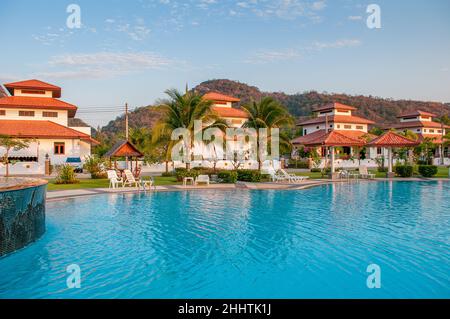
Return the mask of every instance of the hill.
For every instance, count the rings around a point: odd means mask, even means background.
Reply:
[[[444,104],[435,102],[431,102],[408,100],[399,100],[370,96],[327,93],[321,93],[314,91],[294,94],[290,95],[282,92],[266,92],[260,91],[257,87],[238,82],[225,79],[223,79],[205,81],[192,89],[202,94],[212,91],[216,91],[237,97],[241,99],[241,104],[249,102],[251,99],[258,100],[265,96],[271,96],[277,99],[287,107],[293,116],[300,118],[310,116],[312,108],[331,102],[338,102],[354,106],[358,108],[357,114],[368,118],[378,123],[392,123],[397,121],[396,116],[404,111],[418,109],[438,114],[450,114],[450,103]],[[150,106],[145,106],[132,111],[129,116],[129,126],[137,128],[142,127],[146,127],[150,128],[160,119],[161,115],[157,108]],[[124,131],[124,117],[123,115],[111,121],[106,126],[102,128],[102,132],[111,138],[116,134]]]

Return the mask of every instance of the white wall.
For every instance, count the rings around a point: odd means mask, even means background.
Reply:
[[[7,120],[30,120],[51,121],[57,123],[64,126],[68,126],[68,110],[46,110],[27,108],[13,109],[3,108],[5,111],[5,115],[3,116],[0,115],[0,120],[4,119]],[[34,111],[35,116],[19,116],[19,111]],[[59,117],[43,117],[43,112],[57,112]],[[1,107],[0,105],[0,109],[2,109]]]

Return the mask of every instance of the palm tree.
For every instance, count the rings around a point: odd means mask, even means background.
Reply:
[[[243,106],[244,111],[248,114],[249,118],[247,122],[242,127],[256,129],[257,133],[257,151],[258,169],[261,170],[262,162],[262,155],[260,151],[259,138],[259,128],[267,128],[267,129],[288,127],[292,125],[294,121],[292,117],[284,106],[272,97],[265,97],[259,102],[253,101]],[[290,148],[290,142],[287,134],[280,134],[280,148]],[[272,135],[268,134],[269,143]]]
[[[153,141],[157,141],[168,135],[170,136],[175,129],[180,128],[185,128],[191,132],[191,141],[184,141],[184,146],[189,158],[192,154],[194,123],[197,120],[202,120],[203,126],[203,130],[213,127],[224,129],[226,125],[224,121],[219,119],[212,109],[213,101],[202,99],[202,96],[194,92],[187,91],[183,94],[174,89],[165,91],[169,98],[164,100],[160,106],[165,113],[162,119],[155,128]],[[180,141],[170,141],[170,147],[167,148],[169,153],[175,144]],[[186,161],[186,169],[190,169],[190,161]]]
[[[13,138],[9,136],[4,135],[0,135],[0,146],[5,148],[6,151],[3,157],[3,161],[5,165],[5,176],[8,177],[9,175],[9,153],[12,149],[13,150],[17,151],[28,147],[29,145],[29,141],[27,140],[21,140]]]

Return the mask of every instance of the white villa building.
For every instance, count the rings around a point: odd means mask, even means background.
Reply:
[[[450,127],[441,123],[434,122],[432,118],[437,116],[435,114],[419,110],[402,113],[397,117],[401,121],[397,124],[392,125],[388,128],[393,128],[399,131],[409,130],[415,133],[419,136],[419,140],[423,140],[426,138],[430,139],[433,143],[437,145],[434,161],[436,165],[441,164],[441,150],[443,138]],[[443,165],[450,165],[450,159],[449,146],[443,148],[444,161]]]
[[[29,80],[4,84],[5,90],[0,91],[0,135],[26,140],[30,143],[28,148],[16,151],[12,149],[9,154],[9,162],[14,162],[8,166],[11,175],[44,175],[46,158],[52,165],[64,164],[69,157],[77,157],[83,161],[85,157],[91,154],[91,145],[99,143],[91,137],[91,127],[70,126],[78,107],[61,100],[61,88],[57,86],[38,80]],[[5,174],[5,165],[0,162],[0,176]],[[0,147],[0,158],[5,155],[5,148]]]
[[[320,139],[325,138],[329,132],[333,131],[339,134],[334,136],[340,136],[344,139],[347,138],[353,140],[365,142],[376,137],[368,132],[368,126],[375,123],[372,121],[352,114],[357,108],[339,103],[332,103],[316,108],[312,111],[316,114],[315,118],[310,119],[299,122],[297,125],[302,127],[304,135],[291,141],[294,147],[294,154],[300,148],[309,144],[321,144]],[[335,152],[337,153],[336,167],[354,167],[360,165],[364,165],[375,168],[377,165],[375,158],[383,153],[383,149],[371,147],[366,149],[365,158],[357,160],[358,156],[355,147],[347,146],[343,146]],[[317,147],[319,156],[326,157],[327,147]],[[325,159],[318,165],[322,168],[325,164]],[[335,141],[338,146],[340,141]]]

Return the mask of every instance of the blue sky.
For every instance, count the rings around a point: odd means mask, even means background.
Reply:
[[[0,3],[0,26],[2,30],[2,48],[0,55],[0,83],[32,78],[37,78],[59,85],[64,89],[62,99],[80,106],[79,116],[93,125],[105,124],[118,114],[93,112],[100,107],[117,106],[127,102],[133,107],[150,104],[164,96],[164,90],[171,88],[184,89],[186,82],[191,87],[207,79],[226,78],[258,86],[262,90],[292,93],[310,90],[450,102],[450,0],[428,1],[286,0],[194,0],[180,1],[176,0],[44,1],[7,0]],[[72,3],[80,5],[82,28],[70,29],[66,26],[67,6]],[[381,7],[381,29],[368,29],[366,7],[373,2]]]

